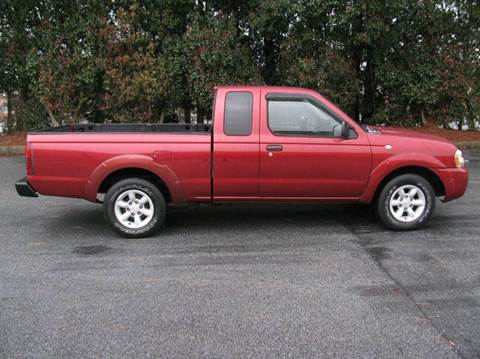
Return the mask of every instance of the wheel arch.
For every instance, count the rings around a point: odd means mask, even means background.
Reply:
[[[110,187],[121,180],[128,178],[139,178],[144,179],[154,184],[161,192],[164,196],[167,203],[172,203],[172,196],[170,191],[168,187],[164,181],[160,177],[154,173],[148,170],[141,168],[127,167],[129,168],[125,168],[119,169],[111,173],[103,179],[99,186],[97,190],[97,194],[106,193]]]
[[[407,165],[395,169],[385,174],[378,182],[373,190],[370,195],[366,198],[362,197],[362,201],[369,202],[375,201],[378,196],[383,188],[389,181],[398,176],[405,174],[415,174],[420,176],[424,178],[431,184],[435,194],[437,197],[445,195],[445,188],[444,184],[439,176],[433,170],[423,166],[413,165]]]
[[[94,170],[89,178],[85,187],[85,196],[88,201],[96,202],[98,193],[105,193],[111,185],[119,180],[129,177],[137,177],[149,179],[160,189],[165,196],[167,201],[176,203],[185,201],[180,182],[167,163],[161,163],[157,162],[151,157],[140,155],[125,155],[112,158],[102,163]]]

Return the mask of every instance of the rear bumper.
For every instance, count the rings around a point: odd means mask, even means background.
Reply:
[[[15,187],[17,192],[20,196],[27,197],[38,197],[37,193],[34,189],[28,182],[27,177],[24,177],[15,183]]]
[[[460,197],[464,195],[468,185],[468,170],[465,168],[450,168],[446,169],[439,169],[438,173],[445,187],[444,203]]]

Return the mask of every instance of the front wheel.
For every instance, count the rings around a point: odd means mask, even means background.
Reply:
[[[164,197],[158,188],[150,182],[139,178],[127,178],[116,183],[107,191],[103,204],[105,216],[113,229],[122,236],[130,238],[137,238],[149,236],[157,231],[164,222],[166,213],[166,205]]]
[[[434,211],[435,205],[435,193],[430,183],[424,178],[418,175],[412,174],[405,174],[394,178],[387,183],[383,188],[378,198],[377,209],[378,215],[384,224],[389,228],[395,230],[411,230],[419,228],[426,223]]]

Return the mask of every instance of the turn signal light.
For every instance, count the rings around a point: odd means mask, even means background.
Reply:
[[[464,160],[462,151],[461,151],[457,149],[454,156],[455,165],[457,168],[461,168],[464,167],[465,163],[465,160]]]

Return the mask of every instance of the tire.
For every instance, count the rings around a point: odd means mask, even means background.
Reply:
[[[387,183],[382,189],[378,197],[377,204],[377,214],[385,226],[393,230],[399,231],[414,230],[423,226],[433,214],[436,200],[434,191],[430,183],[423,177],[413,174],[405,174],[394,178]]]
[[[131,238],[137,238],[146,237],[151,235],[158,231],[164,222],[166,214],[166,203],[163,195],[159,189],[149,181],[139,178],[127,178],[116,183],[110,187],[105,196],[103,204],[104,215],[114,231],[124,237]]]

